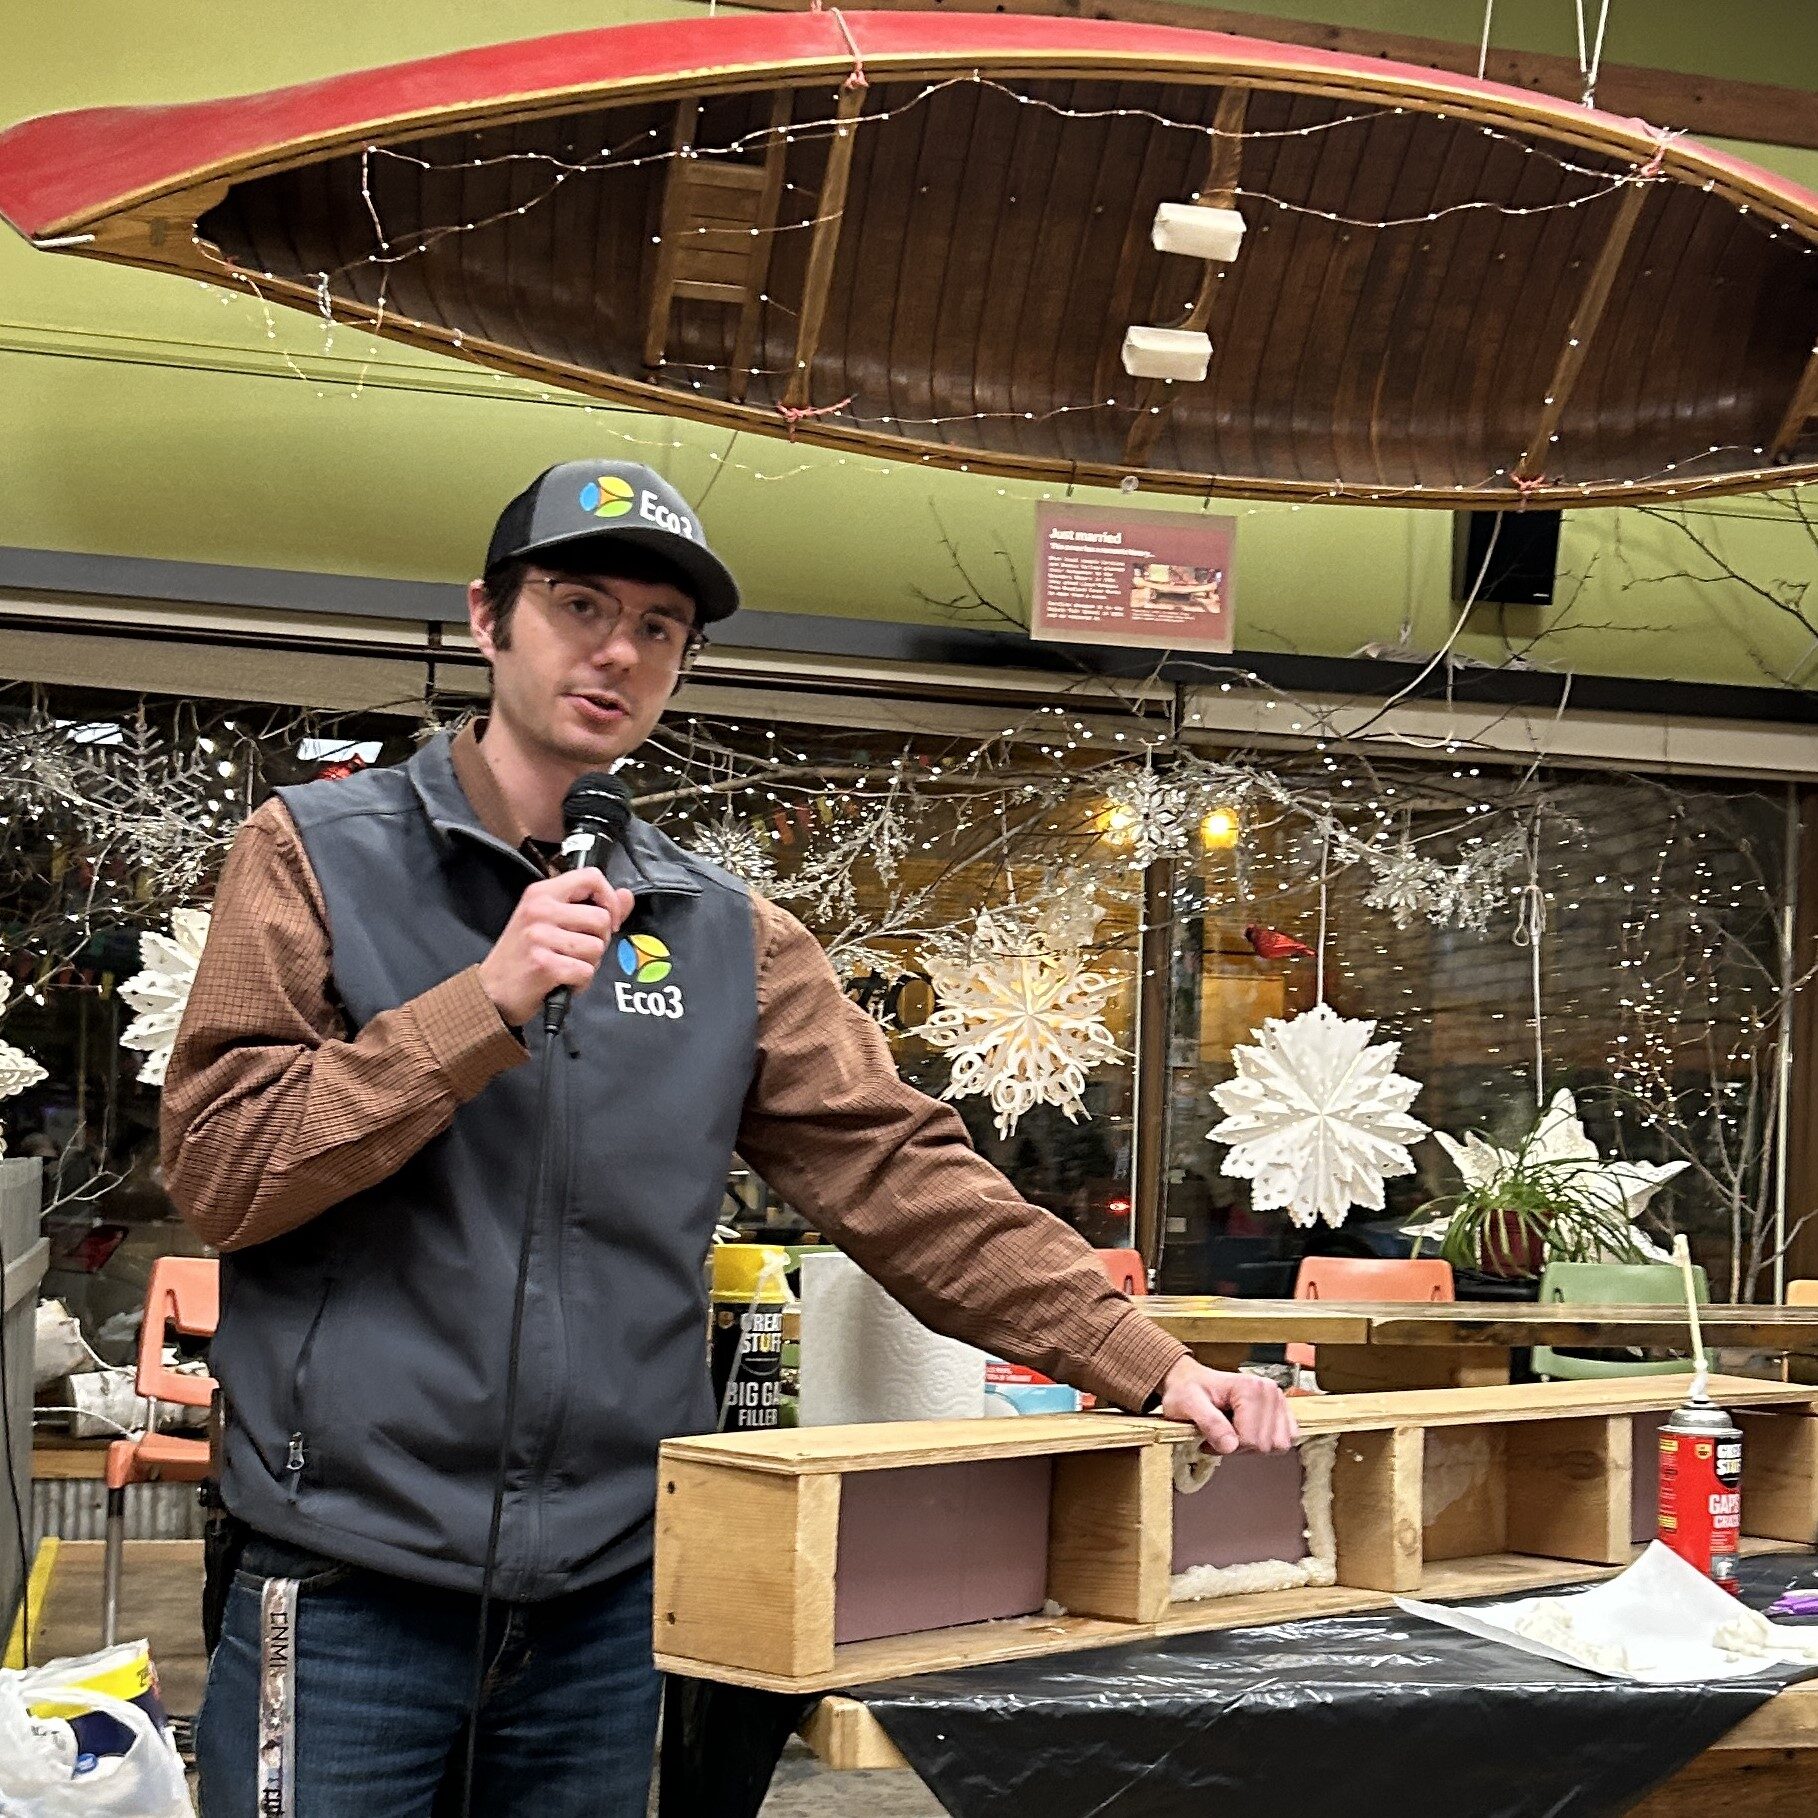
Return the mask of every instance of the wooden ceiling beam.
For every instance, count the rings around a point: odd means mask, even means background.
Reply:
[[[842,89],[824,177],[817,200],[804,280],[804,293],[799,317],[793,369],[783,401],[789,408],[800,409],[808,406],[812,366],[828,301],[856,139],[855,123],[868,90],[850,85]]]
[[[1475,76],[1479,45],[1193,4],[1188,0],[958,0],[865,0],[873,10],[970,11],[1095,18],[1224,32]],[[1809,90],[1644,66],[1604,65],[1598,76],[1597,104],[1601,109],[1708,136],[1818,150],[1818,109]],[[1485,75],[1510,86],[1579,101],[1584,81],[1572,57],[1491,47]],[[813,0],[729,0],[733,10],[788,12],[813,10]]]
[[[1206,176],[1191,201],[1209,208],[1232,208],[1235,203],[1241,169],[1244,123],[1250,90],[1245,85],[1233,85],[1222,91],[1216,111]],[[1125,438],[1124,461],[1131,467],[1145,467],[1168,416],[1177,390],[1173,384],[1148,379],[1138,388],[1137,413]],[[1205,331],[1228,266],[1208,260],[1204,265],[1199,288],[1186,316],[1177,326],[1190,331]]]
[[[1631,183],[1622,190],[1620,202],[1573,313],[1544,398],[1540,417],[1513,474],[1518,481],[1530,481],[1543,475],[1550,448],[1612,294],[1615,282],[1638,220],[1652,187],[1646,183]]]
[[[1818,414],[1818,345],[1814,345],[1787,410],[1768,449],[1769,461],[1778,461],[1790,451],[1808,425]]]

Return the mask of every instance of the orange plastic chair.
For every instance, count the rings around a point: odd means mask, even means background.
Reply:
[[[1146,1273],[1140,1253],[1134,1249],[1121,1248],[1117,1249],[1101,1249],[1096,1251],[1101,1267],[1114,1287],[1133,1298],[1147,1295]]]
[[[1412,1302],[1453,1302],[1456,1298],[1453,1265],[1441,1259],[1408,1259],[1311,1256],[1303,1258],[1297,1271],[1294,1298],[1304,1300]],[[1299,1344],[1287,1346],[1286,1359],[1305,1370],[1315,1367],[1315,1347]]]
[[[107,1507],[104,1555],[103,1646],[111,1646],[116,1638],[120,1581],[125,1535],[125,1490],[130,1483],[144,1481],[202,1482],[210,1471],[209,1441],[158,1432],[157,1402],[193,1407],[210,1407],[217,1388],[212,1377],[178,1373],[164,1366],[163,1351],[167,1329],[192,1337],[212,1337],[219,1319],[219,1264],[212,1258],[162,1257],[152,1264],[140,1334],[135,1382],[138,1393],[152,1402],[151,1425],[144,1435],[111,1443],[106,1460]]]

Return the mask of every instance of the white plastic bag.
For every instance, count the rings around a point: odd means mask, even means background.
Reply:
[[[181,1761],[152,1718],[137,1704],[101,1693],[60,1673],[60,1662],[24,1671],[0,1670],[0,1818],[195,1818]],[[105,1765],[79,1777],[71,1777],[71,1750],[59,1737],[56,1721],[34,1720],[27,1705],[52,1701],[108,1714],[132,1732],[132,1743],[123,1756],[104,1758]]]

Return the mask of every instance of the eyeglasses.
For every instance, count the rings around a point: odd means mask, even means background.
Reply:
[[[544,590],[557,617],[585,627],[591,635],[602,640],[613,637],[629,609],[608,593],[576,581],[557,577],[531,576],[524,583]],[[690,664],[707,642],[706,637],[677,611],[657,605],[637,612],[633,626],[633,639],[640,652],[647,652],[656,660],[666,660],[679,667]]]

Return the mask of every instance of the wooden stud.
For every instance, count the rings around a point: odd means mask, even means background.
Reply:
[[[1338,1436],[1333,1483],[1333,1514],[1337,1546],[1337,1582],[1344,1586],[1394,1593],[1419,1590],[1422,1566],[1422,1485],[1425,1436],[1420,1429],[1410,1427]]]
[[[1651,186],[1636,182],[1623,189],[1618,208],[1568,326],[1566,342],[1559,351],[1537,425],[1514,475],[1521,480],[1533,480],[1544,474],[1551,440],[1559,425],[1613,291],[1614,284]]]
[[[1743,1432],[1743,1531],[1747,1536],[1791,1542],[1807,1547],[1818,1545],[1818,1419],[1803,1413],[1770,1414],[1737,1413],[1736,1418]]]
[[[841,91],[834,135],[829,145],[826,168],[815,209],[815,220],[807,260],[792,373],[783,401],[794,409],[808,405],[813,364],[828,301],[856,138],[856,124],[867,90],[848,86]]]
[[[1505,1436],[1506,1546],[1512,1552],[1616,1566],[1626,1564],[1632,1556],[1632,1473],[1635,1468],[1633,1416],[1612,1416],[1593,1419],[1536,1422],[1507,1429]]]
[[[1140,1623],[1156,1622],[1169,1603],[1173,1447],[1154,1444],[1109,1452],[1077,1454],[1055,1459],[1049,1535],[1049,1596],[1069,1613]]]
[[[836,1475],[774,1476],[666,1459],[660,1464],[656,1538],[655,1649],[659,1659],[690,1660],[793,1679],[830,1672],[834,1658],[834,1601],[840,1481]]]

